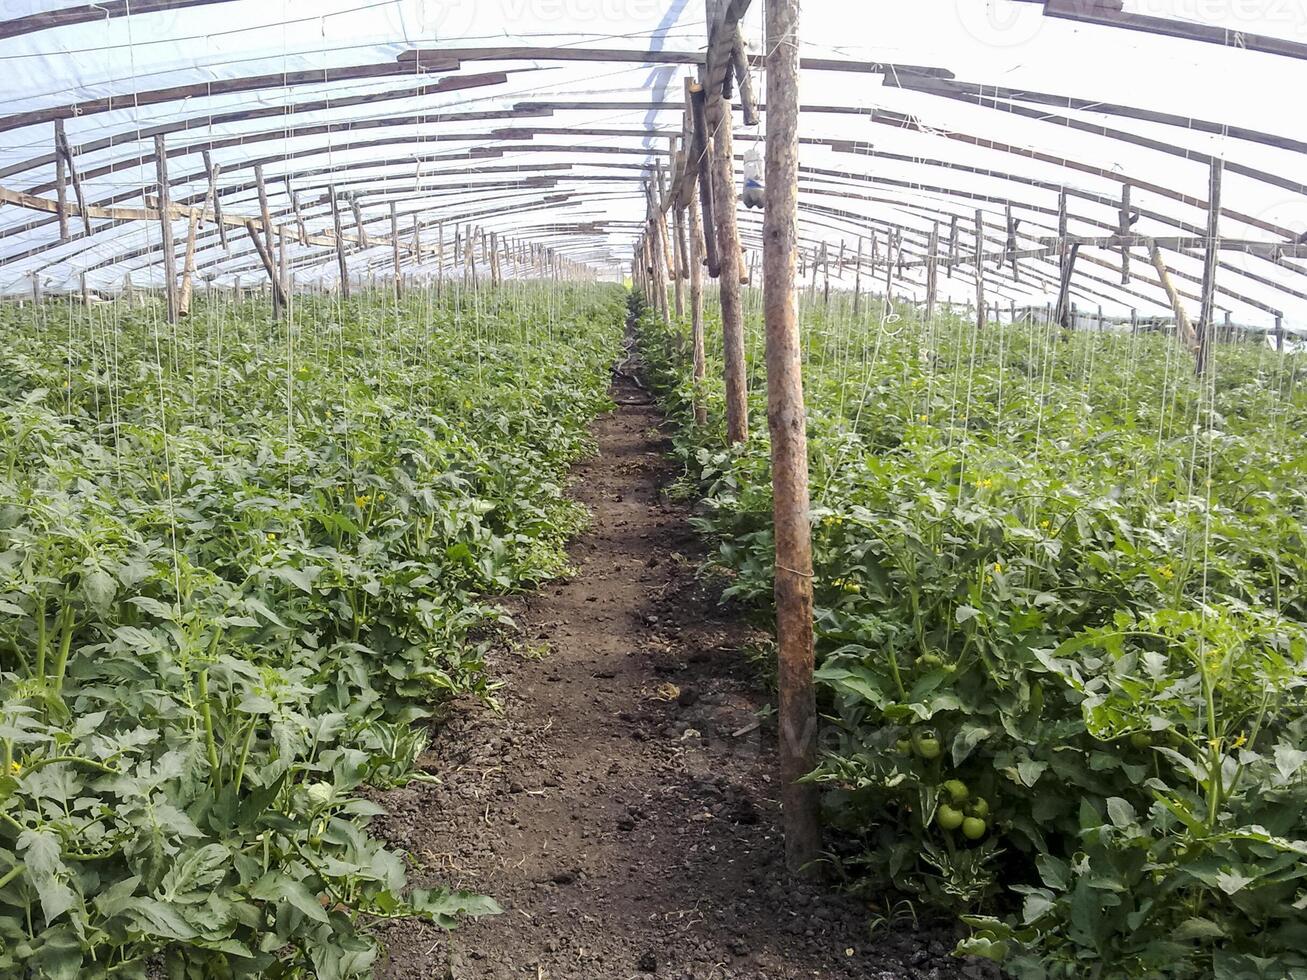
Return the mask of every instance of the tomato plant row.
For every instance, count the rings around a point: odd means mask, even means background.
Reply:
[[[1217,347],[1215,376],[1200,384],[1188,356],[1166,337],[1076,333],[1040,325],[993,324],[983,332],[948,316],[923,324],[911,309],[853,317],[846,297],[805,311],[806,379],[811,439],[819,678],[826,728],[818,771],[840,861],[869,896],[893,888],[918,904],[962,915],[972,931],[959,950],[993,957],[1019,977],[1307,977],[1307,718],[1307,540],[1307,363],[1250,345]],[[688,479],[708,504],[701,528],[721,544],[716,562],[731,579],[728,592],[765,608],[770,599],[772,551],[766,431],[736,449],[724,449],[720,423],[695,427],[683,332],[646,315],[640,320],[645,357],[676,421]],[[753,418],[764,419],[760,323],[750,324]],[[707,385],[711,418],[721,420],[721,386]]]
[[[298,301],[291,324],[272,323],[259,305],[213,301],[172,327],[156,305],[0,309],[6,354],[0,372],[0,974],[64,978],[145,975],[151,964],[173,977],[347,977],[368,974],[377,951],[364,926],[369,917],[421,916],[448,928],[462,915],[497,911],[487,897],[407,886],[405,858],[366,834],[366,820],[379,810],[362,789],[416,779],[427,730],[412,724],[452,695],[494,696],[472,630],[499,617],[483,597],[523,587],[564,570],[563,543],[584,515],[565,495],[565,468],[588,447],[587,423],[603,407],[623,309],[620,291],[520,286],[457,296]]]

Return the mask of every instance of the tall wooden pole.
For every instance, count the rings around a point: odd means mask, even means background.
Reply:
[[[692,198],[690,205],[690,246],[689,263],[694,389],[694,410],[696,422],[701,426],[707,423],[707,415],[705,391],[706,363],[703,311],[704,239],[699,203]]]
[[[63,134],[63,120],[55,120],[54,140],[56,169],[56,189],[59,236],[60,241],[66,241],[70,238],[68,217],[66,164],[64,156],[60,151],[60,138]]]
[[[746,442],[748,432],[746,375],[740,273],[740,251],[734,178],[733,122],[731,105],[725,101],[721,92],[707,92],[707,120],[713,134],[713,171],[712,192],[720,265],[719,292],[722,317],[727,436],[729,442],[733,444]]]
[[[928,245],[927,283],[925,317],[928,322],[932,321],[935,314],[938,272],[938,253],[940,232],[938,220],[933,226]]]
[[[983,330],[986,325],[983,258],[985,231],[984,217],[982,209],[977,209],[975,214],[976,228],[975,262],[977,317],[976,326],[978,330]]]
[[[163,135],[155,135],[156,174],[159,186],[158,195],[164,269],[167,322],[176,322],[178,316],[175,245],[171,222],[171,208],[165,143]]]
[[[764,291],[768,408],[771,443],[775,539],[775,596],[777,612],[779,723],[782,811],[787,866],[794,872],[810,866],[821,850],[816,787],[797,781],[816,767],[817,718],[814,683],[813,591],[808,458],[796,276],[798,230],[799,0],[769,0],[766,7],[767,95],[766,206],[764,216]]]
[[[271,263],[268,268],[271,284],[273,314],[274,318],[280,318],[282,314],[282,305],[279,287],[280,276],[277,270],[277,260],[273,237],[273,230],[266,188],[261,164],[255,164],[254,172],[261,215],[264,245]]]
[[[190,213],[185,249],[182,282],[178,303],[178,316],[189,316],[193,289],[193,281],[195,269],[195,257],[197,230],[202,209],[192,209]]]
[[[864,246],[864,240],[862,236],[859,236],[855,272],[855,284],[853,306],[853,315],[856,319],[860,315],[862,284],[862,269]]]
[[[1215,282],[1219,259],[1219,226],[1223,169],[1223,161],[1214,157],[1210,165],[1207,238],[1202,285],[1200,315],[1197,331],[1198,348],[1196,369],[1200,375],[1207,371],[1210,361],[1210,345],[1215,295]]]
[[[1182,299],[1173,283],[1159,246],[1154,241],[1150,247],[1150,259],[1158,275],[1159,281],[1171,304],[1176,321],[1178,337],[1187,348],[1196,354],[1198,349],[1196,332],[1189,318]]]
[[[392,244],[392,258],[394,282],[394,297],[398,301],[402,296],[400,244],[396,203],[392,201],[389,206]]]

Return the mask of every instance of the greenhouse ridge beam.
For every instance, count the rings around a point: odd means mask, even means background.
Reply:
[[[1307,45],[1284,39],[1214,26],[1124,11],[1120,0],[1044,0],[1045,16],[1187,40],[1297,59],[1307,59]]]
[[[32,14],[0,22],[0,40],[51,29],[89,22],[96,22],[116,18],[233,2],[233,0],[105,0],[101,2]]]

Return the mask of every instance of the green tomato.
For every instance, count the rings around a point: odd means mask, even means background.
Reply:
[[[953,831],[964,824],[964,814],[959,810],[947,804],[943,804],[938,809],[936,816],[936,823],[942,830]]]
[[[972,816],[983,819],[989,815],[989,805],[983,797],[978,797],[970,804],[969,811]]]
[[[912,746],[910,739],[898,739],[895,744],[896,750],[901,754],[905,755],[910,754]]]
[[[942,658],[935,654],[926,654],[918,658],[918,664],[927,669],[935,669],[940,667],[944,664]]]
[[[941,747],[937,738],[931,737],[924,737],[917,740],[916,745],[917,752],[924,760],[933,760],[939,757],[941,753]]]
[[[942,789],[947,792],[954,803],[960,803],[966,801],[969,797],[969,790],[965,783],[957,779],[951,779],[942,784]]]
[[[1144,732],[1134,732],[1129,737],[1131,745],[1136,749],[1142,750],[1151,747],[1152,740],[1149,734]]]
[[[962,831],[964,836],[969,840],[975,841],[980,839],[985,836],[987,830],[987,826],[986,822],[978,817],[968,817],[962,823]]]

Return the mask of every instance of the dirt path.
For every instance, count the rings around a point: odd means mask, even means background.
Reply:
[[[505,651],[492,667],[505,682],[502,716],[472,705],[458,709],[434,740],[434,769],[444,781],[384,794],[391,815],[378,821],[378,832],[425,864],[413,877],[493,895],[506,912],[445,935],[433,927],[395,923],[378,932],[388,951],[378,975],[389,978],[508,978],[603,980],[651,976],[671,978],[923,978],[960,975],[937,934],[870,937],[865,909],[821,889],[787,881],[781,859],[770,730],[757,725],[756,710],[767,701],[742,650],[755,638],[694,576],[702,551],[687,522],[689,508],[664,497],[672,477],[657,411],[630,378],[618,377],[613,388],[619,410],[596,423],[599,456],[577,467],[575,494],[593,513],[593,525],[571,548],[576,576],[545,588],[512,610],[535,657]]]

